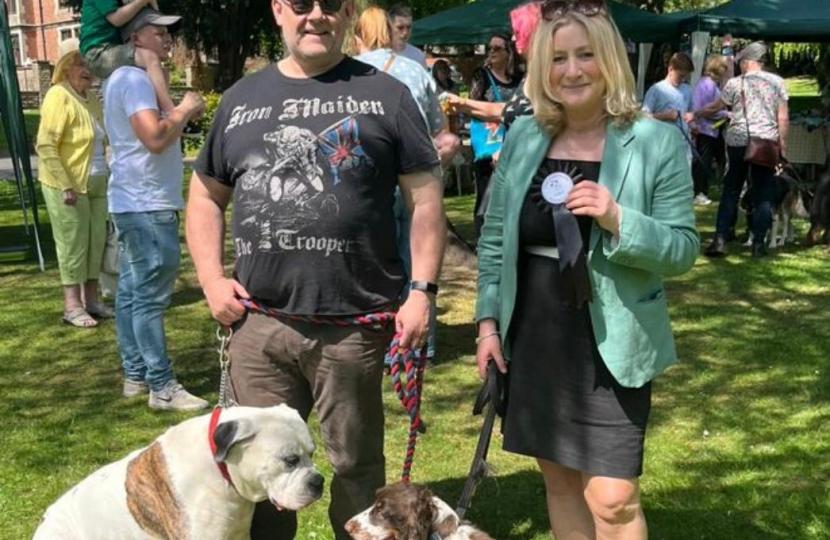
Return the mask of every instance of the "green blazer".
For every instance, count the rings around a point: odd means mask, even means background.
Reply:
[[[601,357],[618,382],[625,387],[640,387],[677,361],[662,277],[682,274],[692,267],[700,250],[693,208],[693,186],[683,139],[674,126],[648,118],[641,118],[628,127],[615,127],[609,121],[598,182],[608,188],[621,208],[620,234],[618,241],[595,224],[592,228],[587,256],[593,295],[589,308],[594,332]],[[498,322],[506,359],[510,358],[509,344],[506,339],[515,304],[517,288],[517,264],[519,252],[519,216],[529,185],[551,146],[552,139],[533,117],[524,117],[515,122],[508,134],[492,181],[490,202],[479,242],[479,270],[476,321],[491,318]]]

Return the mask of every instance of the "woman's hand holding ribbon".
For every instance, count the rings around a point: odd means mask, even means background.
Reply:
[[[594,218],[600,227],[615,236],[619,236],[619,224],[620,209],[613,197],[606,187],[592,181],[586,180],[579,183],[571,190],[565,203],[566,208],[576,215],[586,215]]]

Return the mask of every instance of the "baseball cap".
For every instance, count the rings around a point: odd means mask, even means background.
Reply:
[[[121,29],[122,38],[126,41],[130,39],[131,35],[148,25],[166,26],[170,32],[175,32],[181,24],[181,16],[164,15],[158,11],[150,7],[144,7],[126,24]]]
[[[739,62],[745,60],[761,62],[766,54],[767,52],[767,47],[761,42],[752,42],[737,54],[736,60]]]

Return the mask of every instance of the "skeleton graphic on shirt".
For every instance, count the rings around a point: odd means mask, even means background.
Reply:
[[[341,173],[362,165],[373,167],[372,160],[363,151],[358,136],[357,123],[352,116],[331,126],[318,135],[306,129],[290,125],[280,126],[277,130],[263,135],[267,155],[260,164],[248,170],[240,179],[242,193],[238,202],[249,217],[242,222],[243,226],[255,226],[259,227],[258,251],[271,251],[274,247],[274,233],[279,230],[296,229],[303,224],[312,222],[324,215],[339,214],[340,208],[336,195],[330,189],[341,182]]]

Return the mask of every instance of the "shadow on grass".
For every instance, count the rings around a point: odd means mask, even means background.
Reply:
[[[750,506],[742,505],[739,509],[729,504],[730,500],[743,500],[747,494],[744,487],[719,488],[717,492],[709,491],[703,481],[692,488],[683,488],[644,494],[644,505],[650,538],[657,540],[687,540],[741,538],[769,538],[787,540],[794,537],[786,533],[776,533],[764,526],[764,516],[776,513],[774,506],[793,497],[795,488],[791,486],[768,486],[766,496]],[[529,538],[548,536],[550,530],[546,508],[544,484],[540,473],[532,469],[506,475],[497,475],[483,480],[477,488],[466,518],[495,538],[502,540],[525,540]],[[427,483],[433,493],[455,508],[467,478],[448,478]],[[798,522],[817,525],[822,516],[800,514]],[[712,472],[723,470],[722,463],[710,464]],[[742,464],[733,463],[734,468],[742,468]]]

